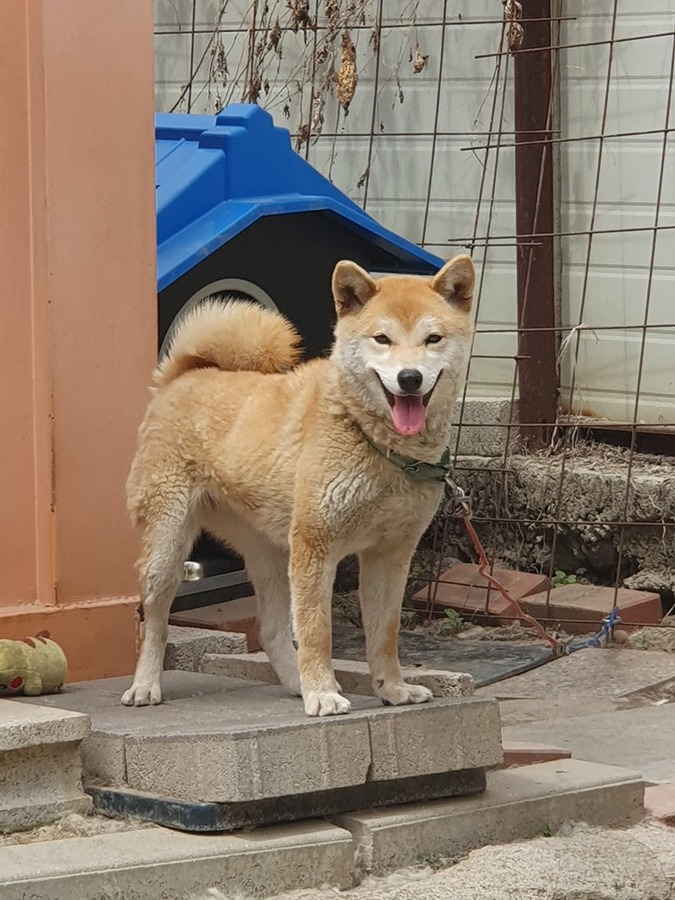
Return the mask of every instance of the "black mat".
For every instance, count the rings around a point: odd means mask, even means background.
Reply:
[[[190,802],[155,796],[133,790],[85,785],[85,790],[92,796],[95,808],[105,815],[116,818],[135,817],[177,830],[197,832],[222,832],[336,815],[360,809],[367,809],[447,798],[472,796],[483,792],[486,787],[486,775],[483,767],[377,782],[371,782],[335,789],[241,803]]]
[[[555,659],[550,646],[539,643],[526,643],[486,641],[467,641],[402,631],[400,635],[399,650],[402,666],[422,667],[469,673],[474,679],[476,688],[491,684],[533,669]],[[360,628],[337,625],[334,629],[333,644],[333,657],[337,659],[365,660],[364,633]]]

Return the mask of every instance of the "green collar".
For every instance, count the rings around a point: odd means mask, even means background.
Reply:
[[[407,475],[414,480],[446,482],[450,475],[452,470],[449,447],[446,447],[438,463],[428,463],[388,449],[384,449],[372,441],[364,431],[360,429],[367,442],[381,455]]]

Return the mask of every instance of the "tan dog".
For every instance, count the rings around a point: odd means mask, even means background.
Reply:
[[[129,507],[134,521],[143,527],[143,551],[139,564],[146,633],[132,687],[122,697],[123,704],[140,706],[162,702],[160,684],[170,606],[181,577],[183,564],[200,529],[207,530],[243,555],[258,600],[261,642],[282,683],[294,694],[302,694],[307,715],[345,714],[350,707],[334,678],[331,662],[331,601],[337,562],[355,552],[360,559],[360,593],[368,659],[376,695],[389,704],[420,703],[432,698],[428,689],[403,683],[397,649],[401,604],[411,558],[442,497],[442,482],[415,480],[385,456],[389,452],[436,464],[448,442],[452,409],[462,383],[469,353],[474,269],[469,256],[457,256],[434,277],[390,276],[375,280],[353,262],[339,262],[333,274],[333,290],[338,318],[331,357],[297,365],[299,337],[282,316],[250,303],[204,304],[186,317],[154,377],[156,388],[140,432],[139,447],[128,482]],[[297,654],[292,641],[291,607],[298,644]]]

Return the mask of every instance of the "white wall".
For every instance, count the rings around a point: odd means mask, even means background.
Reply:
[[[646,337],[637,420],[652,423],[675,423],[675,328],[658,328],[658,324],[675,323],[675,229],[656,232],[654,267],[649,275],[654,231],[595,234],[589,244],[588,236],[563,237],[563,323],[573,326],[582,322],[590,326],[644,324],[649,294]],[[562,231],[585,231],[591,226],[596,177],[598,181],[595,230],[654,226],[664,134],[605,139],[600,161],[600,140],[564,144],[562,155]],[[576,337],[569,343],[563,368],[563,402],[571,411],[632,422],[636,411],[636,396],[643,331],[627,330],[584,332],[579,339],[578,358],[575,371]],[[668,123],[668,95],[674,44],[672,34],[663,38],[615,43],[604,134],[675,128],[675,96],[671,97]],[[563,136],[601,134],[609,56],[608,45],[561,51],[561,112]],[[615,38],[675,30],[675,2],[670,0],[619,0]],[[592,3],[568,0],[564,13],[579,20],[563,23],[562,44],[609,39],[613,0]],[[667,140],[659,225],[675,226],[675,132]],[[584,284],[587,261],[589,265],[586,288]]]

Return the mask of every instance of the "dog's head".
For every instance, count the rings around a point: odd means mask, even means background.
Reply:
[[[389,412],[395,432],[403,436],[420,435],[435,409],[447,416],[463,379],[469,354],[472,329],[470,315],[475,276],[472,260],[465,254],[451,260],[432,278],[413,276],[391,276],[375,279],[353,262],[343,261],[336,265],[333,276],[333,292],[337,313],[333,359],[357,390],[360,402],[372,412],[380,413]]]

